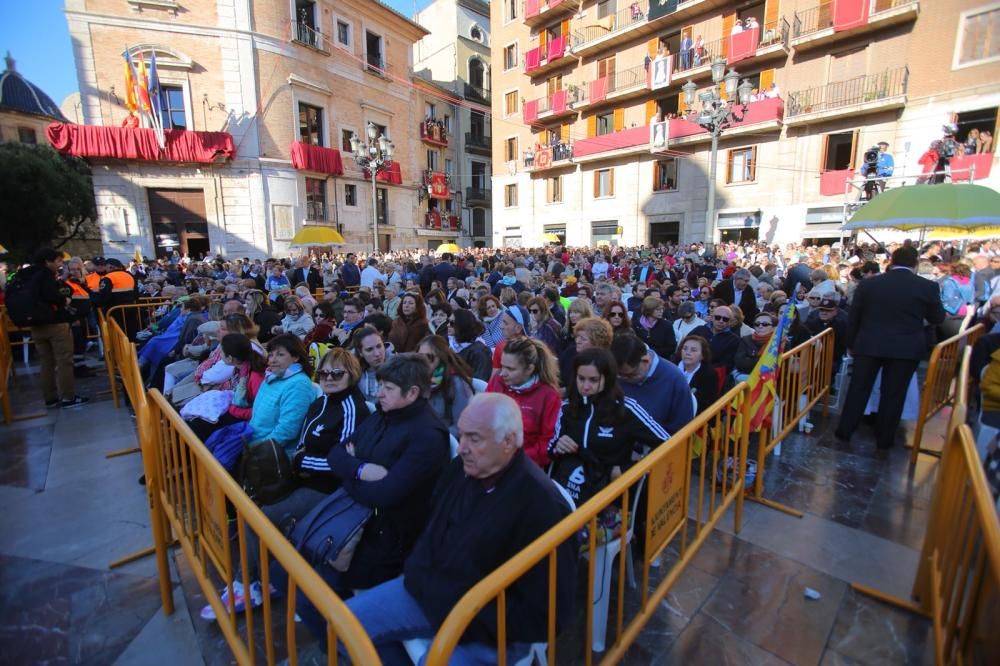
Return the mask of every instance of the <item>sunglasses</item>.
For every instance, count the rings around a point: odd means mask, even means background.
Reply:
[[[529,313],[532,314],[538,314],[540,313],[540,309],[536,308],[531,308],[533,309],[529,309]]]
[[[609,312],[609,317],[613,317],[622,318],[624,317],[624,313],[620,312],[611,312],[610,314]]]
[[[813,301],[818,301],[822,299],[819,297],[815,297],[811,296],[806,298],[808,299],[806,300]]]
[[[332,370],[319,370],[316,374],[317,378],[321,380],[328,379],[338,380],[344,377],[347,373],[347,371],[343,369],[334,369]]]
[[[717,315],[714,315],[714,320],[721,322],[728,322],[732,319],[730,317],[726,317]]]
[[[754,327],[758,328],[762,328],[773,327],[772,323],[768,321],[760,321],[754,323]]]

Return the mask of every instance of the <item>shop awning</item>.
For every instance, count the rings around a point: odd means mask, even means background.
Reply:
[[[291,159],[293,167],[299,170],[321,173],[340,177],[344,172],[341,156],[338,150],[300,142],[293,142],[291,146]]]
[[[81,157],[170,162],[212,163],[221,159],[234,158],[235,148],[231,134],[223,132],[204,132],[181,130],[165,130],[165,149],[161,151],[156,139],[155,130],[148,128],[115,127],[53,123],[47,127],[46,134],[51,146],[61,153]]]

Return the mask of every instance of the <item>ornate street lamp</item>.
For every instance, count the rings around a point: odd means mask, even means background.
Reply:
[[[368,170],[372,182],[373,251],[377,253],[379,249],[378,236],[378,220],[377,201],[376,178],[378,174],[389,169],[391,165],[395,145],[384,136],[380,134],[374,123],[368,121],[367,128],[367,143],[362,143],[355,132],[351,134],[350,143],[355,160],[362,169]]]
[[[735,123],[742,122],[747,112],[753,85],[745,79],[740,83],[740,75],[733,69],[726,73],[726,60],[716,57],[711,66],[713,84],[711,88],[698,94],[696,84],[689,80],[682,88],[687,119],[698,124],[709,132],[712,138],[711,149],[707,216],[706,221],[706,242],[715,244],[715,190],[719,135]],[[718,85],[724,82],[728,98],[723,99]],[[700,109],[695,108],[696,94],[700,105]],[[737,100],[740,107],[737,111]]]

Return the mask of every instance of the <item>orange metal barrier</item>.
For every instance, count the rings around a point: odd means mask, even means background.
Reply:
[[[912,593],[916,603],[882,593],[876,589],[855,583],[853,588],[878,599],[929,617],[932,623],[936,664],[1000,664],[1000,645],[995,632],[996,613],[1000,602],[1000,525],[971,430],[964,422],[966,390],[970,352],[967,348],[963,354],[956,404],[940,466],[922,551]]]
[[[506,590],[535,567],[545,567],[548,579],[547,661],[556,663],[556,603],[557,549],[587,526],[589,530],[587,591],[584,657],[579,659],[589,666],[593,660],[595,596],[595,563],[601,546],[595,542],[598,516],[609,507],[618,507],[622,515],[623,534],[607,545],[618,547],[617,614],[614,621],[616,639],[603,658],[602,664],[618,663],[652,617],[660,610],[662,601],[731,504],[735,506],[734,516],[735,530],[740,530],[747,445],[746,410],[749,388],[743,382],[578,509],[468,591],[443,622],[427,655],[427,666],[445,666],[470,623],[484,608],[495,605],[497,618],[497,662],[502,666],[506,663]],[[647,514],[638,609],[625,625],[625,590],[628,536],[624,527],[630,524],[634,490],[643,478],[647,479]],[[677,559],[663,557],[664,578],[651,593],[649,583],[652,563],[671,544],[681,553]],[[716,475],[717,462],[724,466],[732,458],[734,471]],[[692,464],[693,452],[701,444],[703,455]]]
[[[173,611],[170,574],[166,559],[166,535],[173,530],[205,596],[218,617],[218,625],[238,664],[253,664],[261,657],[254,639],[255,623],[263,622],[263,656],[269,666],[276,663],[276,630],[275,613],[280,605],[270,591],[268,560],[275,559],[288,574],[287,587],[282,591],[286,601],[283,620],[289,663],[295,666],[297,650],[295,614],[296,591],[301,591],[327,621],[328,664],[337,663],[337,640],[343,643],[353,664],[380,664],[376,651],[357,619],[224,469],[157,390],[149,391],[148,419],[139,426],[151,500],[151,512],[163,604],[167,614]],[[233,596],[230,582],[235,578],[235,562],[240,566],[244,588],[249,590],[247,529],[258,536],[264,613],[236,613],[222,602],[219,585],[226,584],[230,600]],[[233,542],[227,509],[232,516],[237,539]]]
[[[829,393],[833,378],[834,356],[834,333],[832,329],[827,329],[817,336],[782,354],[775,373],[775,388],[776,394],[772,427],[762,428],[757,434],[758,447],[756,480],[748,495],[748,499],[798,517],[802,516],[802,512],[764,497],[764,475],[767,457],[791,433],[819,401],[823,400],[823,418],[827,418],[829,406]]]
[[[129,339],[134,339],[137,333],[155,321],[155,313],[166,304],[172,303],[175,299],[165,298],[148,298],[136,303],[116,306],[107,309],[104,313],[105,318],[116,320],[123,331]]]
[[[930,357],[925,381],[922,390],[920,406],[913,437],[910,460],[911,465],[916,464],[918,456],[921,452],[939,456],[941,452],[921,448],[924,428],[927,422],[944,407],[955,403],[956,379],[963,350],[966,346],[971,347],[985,332],[985,328],[980,324],[939,343],[934,347]],[[964,381],[970,381],[967,376]]]

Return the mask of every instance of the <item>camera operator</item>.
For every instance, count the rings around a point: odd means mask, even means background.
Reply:
[[[953,122],[942,126],[942,131],[944,135],[937,150],[938,160],[929,183],[936,184],[943,183],[945,179],[946,171],[950,179],[950,160],[958,153],[959,145],[955,138],[955,134],[958,128]]]
[[[882,141],[864,153],[864,162],[861,169],[861,173],[866,179],[864,194],[866,200],[871,200],[877,192],[882,192],[885,188],[885,179],[892,176],[894,168],[894,161],[892,155],[887,152],[889,143]]]

